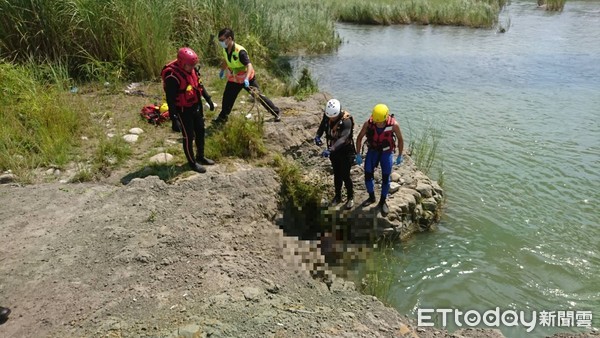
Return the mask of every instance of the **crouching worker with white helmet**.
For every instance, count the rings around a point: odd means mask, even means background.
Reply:
[[[353,183],[350,174],[351,167],[354,162],[355,149],[354,148],[353,135],[354,121],[349,112],[341,109],[341,104],[337,99],[332,99],[327,102],[324,115],[314,140],[316,145],[320,146],[323,144],[321,137],[325,132],[326,136],[327,148],[322,153],[322,157],[329,157],[333,166],[335,195],[330,205],[335,205],[341,203],[342,199],[342,185],[345,184],[347,194],[346,209],[350,209],[354,206],[353,196]]]
[[[360,153],[362,144],[362,139],[366,134],[368,150],[365,160],[364,170],[366,187],[369,197],[362,205],[369,205],[376,201],[374,190],[374,171],[380,162],[382,173],[382,180],[381,197],[378,205],[383,216],[387,215],[389,211],[386,200],[390,187],[390,176],[392,168],[394,151],[398,148],[398,156],[395,162],[396,165],[400,165],[402,161],[403,139],[400,128],[393,116],[389,114],[389,108],[384,104],[377,104],[373,109],[371,117],[363,125],[357,137],[356,144],[356,160],[357,164],[362,164],[362,158]]]

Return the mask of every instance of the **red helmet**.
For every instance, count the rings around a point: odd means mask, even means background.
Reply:
[[[197,64],[198,62],[198,57],[196,53],[190,48],[186,47],[179,49],[177,56],[177,60],[180,66],[182,66],[188,64],[193,66]]]

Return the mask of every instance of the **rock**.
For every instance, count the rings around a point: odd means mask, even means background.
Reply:
[[[169,154],[170,153],[162,152],[164,153],[160,153],[153,156],[149,159],[149,162],[159,164],[165,164],[171,162],[173,159],[173,155]]]
[[[5,184],[14,182],[17,178],[16,175],[15,175],[11,173],[8,173],[0,175],[0,184]]]
[[[178,328],[176,332],[175,332],[169,337],[174,338],[197,338],[206,337],[206,334],[202,332],[201,326],[193,324],[191,324],[183,327]]]
[[[392,194],[396,193],[400,188],[401,187],[400,184],[399,184],[395,182],[391,182],[390,184],[390,188],[389,193]]]
[[[260,288],[254,287],[246,287],[242,289],[242,293],[243,293],[245,299],[249,301],[258,301],[262,292]]]
[[[45,172],[45,175],[53,175],[55,170],[54,168],[49,168],[51,169],[47,169]]]
[[[430,184],[417,183],[416,189],[423,198],[428,198],[433,196],[433,189]]]
[[[401,178],[401,175],[399,173],[395,172],[393,172],[392,174],[391,172],[390,178],[392,182],[399,182]]]
[[[128,131],[129,133],[130,134],[139,135],[143,133],[144,131],[140,128],[139,128],[135,127],[137,128],[132,128]]]
[[[134,143],[137,142],[139,135],[133,134],[126,134],[128,135],[124,135],[123,138],[126,142],[130,143]]]
[[[432,187],[437,195],[443,195],[443,190],[440,185],[436,182],[432,182]]]
[[[437,208],[437,202],[433,196],[422,201],[423,209],[426,210],[430,211],[435,212]]]

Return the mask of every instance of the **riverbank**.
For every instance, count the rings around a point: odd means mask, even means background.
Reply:
[[[13,310],[10,319],[0,327],[0,335],[9,337],[76,336],[120,337],[455,337],[503,337],[497,330],[464,330],[451,335],[441,330],[416,328],[410,320],[374,297],[359,293],[353,284],[333,275],[327,280],[313,278],[303,263],[320,261],[312,243],[285,235],[279,225],[284,217],[280,209],[278,176],[273,168],[230,158],[210,168],[206,174],[183,173],[167,183],[152,175],[121,182],[132,174],[133,164],[115,172],[101,182],[74,184],[60,183],[61,177],[70,173],[51,174],[55,181],[31,185],[7,184],[0,186],[1,219],[0,232],[0,301]],[[310,142],[321,112],[324,101],[315,96],[299,103],[289,98],[274,100],[284,111],[284,123],[265,122],[267,146],[273,151],[299,153],[326,167],[327,161],[310,156],[310,152],[318,152]],[[131,158],[133,162],[142,162],[163,149],[160,143],[156,146],[145,145],[144,155]],[[131,127],[148,128],[141,121]],[[176,134],[168,134],[168,141],[178,139]]]

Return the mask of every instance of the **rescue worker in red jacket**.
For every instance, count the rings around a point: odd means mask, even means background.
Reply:
[[[170,118],[173,122],[173,129],[177,131],[179,126],[183,136],[183,149],[190,168],[195,171],[201,173],[207,172],[203,165],[213,165],[214,161],[204,157],[205,135],[205,130],[203,110],[200,97],[204,97],[211,111],[215,110],[214,105],[209,95],[201,82],[199,72],[195,67],[198,62],[198,55],[190,48],[186,47],[179,49],[176,60],[170,62],[164,67],[161,75],[163,82],[163,87],[169,109]],[[196,147],[196,157],[193,149],[194,139]]]
[[[319,146],[323,144],[321,137],[325,132],[327,143],[327,149],[323,151],[322,156],[330,158],[333,167],[335,196],[331,202],[332,206],[341,203],[342,197],[342,185],[345,184],[347,194],[346,209],[350,209],[354,206],[353,193],[353,182],[350,173],[351,167],[354,163],[355,153],[353,138],[354,121],[349,112],[342,110],[340,102],[336,99],[332,99],[327,102],[322,120],[317,132],[314,140],[315,144]]]
[[[370,196],[362,205],[367,205],[376,202],[374,190],[374,169],[381,163],[382,175],[382,184],[381,197],[378,205],[383,216],[387,215],[389,211],[386,200],[390,187],[390,177],[393,164],[398,165],[402,164],[403,140],[400,128],[393,116],[389,114],[389,108],[384,104],[377,104],[372,111],[371,117],[363,125],[357,137],[356,144],[356,163],[360,165],[363,161],[360,153],[362,145],[362,139],[366,134],[368,150],[365,160],[364,171],[366,189]],[[395,162],[393,162],[394,149],[398,149],[398,155]]]
[[[219,43],[223,49],[223,56],[224,58],[219,75],[222,80],[227,75],[227,83],[224,92],[222,102],[222,109],[218,116],[213,122],[221,124],[226,122],[240,91],[244,89],[250,94],[252,86],[258,93],[258,100],[265,109],[275,117],[275,121],[280,121],[280,109],[268,98],[259,91],[259,86],[255,78],[255,71],[245,48],[234,41],[234,32],[229,28],[225,28],[218,32]]]

